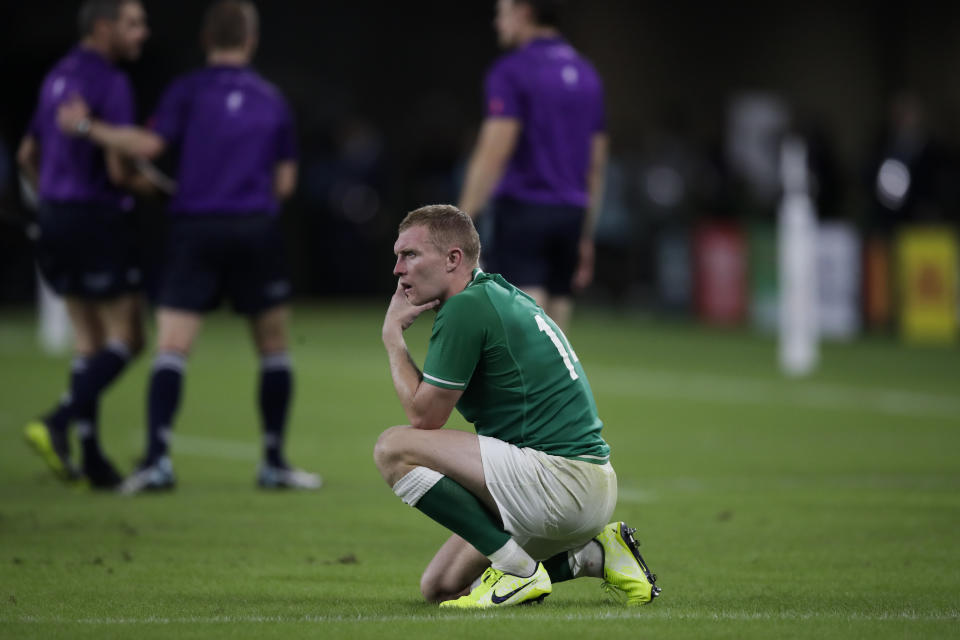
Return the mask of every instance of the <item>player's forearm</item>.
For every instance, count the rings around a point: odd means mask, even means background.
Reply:
[[[162,138],[151,131],[136,126],[114,126],[98,120],[91,120],[87,134],[88,138],[95,143],[106,148],[115,150],[127,155],[152,159],[160,155],[165,148],[165,144]]]
[[[592,243],[594,237],[594,233],[601,209],[605,188],[608,157],[608,140],[605,134],[596,134],[591,142],[591,152],[590,163],[587,175],[588,204],[582,231],[581,238]]]
[[[412,425],[416,420],[417,416],[414,405],[417,390],[422,381],[422,374],[413,361],[401,333],[397,335],[390,332],[384,332],[383,339],[389,360],[391,375],[395,390],[405,412]]]
[[[459,204],[459,208],[475,219],[487,204],[495,188],[500,181],[516,146],[521,128],[520,122],[512,118],[488,118],[484,123],[479,134],[476,148],[470,160]]]
[[[21,173],[32,188],[36,189],[39,173],[39,152],[38,147],[33,137],[27,136],[21,143],[17,153],[17,163]]]
[[[494,189],[502,177],[506,162],[491,157],[478,150],[471,159],[468,168],[464,186],[459,203],[459,209],[475,219],[487,204]]]
[[[20,165],[21,174],[29,186],[36,191],[38,185],[39,173],[37,165],[31,164],[27,165]]]
[[[278,164],[274,172],[274,193],[277,198],[282,201],[286,200],[292,196],[296,187],[298,176],[298,167],[296,163],[291,161],[285,161]]]
[[[125,177],[122,184],[124,188],[140,196],[155,196],[160,193],[160,189],[144,175],[138,172],[134,172]]]
[[[391,374],[395,390],[412,427],[430,430],[443,427],[449,415],[449,410],[445,413],[438,407],[434,407],[419,394],[423,386],[423,375],[412,359],[401,334],[397,336],[386,331],[383,337],[390,363]]]

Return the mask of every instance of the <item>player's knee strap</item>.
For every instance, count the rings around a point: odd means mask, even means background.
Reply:
[[[436,471],[426,467],[418,466],[413,469],[394,484],[392,488],[394,493],[410,506],[415,506],[424,495],[438,482],[445,476]]]

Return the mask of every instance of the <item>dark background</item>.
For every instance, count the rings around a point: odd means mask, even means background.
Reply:
[[[730,175],[724,161],[725,123],[731,98],[746,92],[767,92],[784,100],[794,126],[808,137],[820,177],[821,216],[848,219],[863,227],[879,224],[869,182],[882,151],[892,99],[907,90],[922,107],[935,184],[920,217],[957,220],[956,149],[960,140],[960,88],[954,74],[960,63],[960,4],[920,0],[907,4],[848,0],[792,2],[746,1],[739,2],[582,0],[569,2],[561,28],[570,41],[595,63],[606,82],[608,117],[620,196],[613,205],[631,224],[602,263],[594,297],[651,279],[648,255],[665,214],[645,206],[639,190],[640,172],[653,158],[679,155],[691,167],[690,198],[668,215],[687,221],[705,216],[773,218],[775,203],[751,197]],[[261,3],[261,47],[254,65],[287,94],[297,116],[301,155],[301,184],[284,215],[297,289],[304,296],[380,295],[391,290],[391,249],[396,223],[410,209],[431,202],[456,202],[462,169],[482,116],[482,81],[485,70],[498,53],[492,25],[495,1],[283,0]],[[28,121],[43,73],[74,43],[77,2],[4,2],[0,22],[0,75],[4,92],[0,106],[0,196],[6,221],[20,212],[12,155]],[[141,60],[129,67],[143,120],[171,78],[203,62],[197,34],[206,2],[144,0],[152,31]],[[29,243],[15,225],[0,224],[0,303],[30,301],[34,288]],[[149,256],[162,221],[162,203],[141,204]]]

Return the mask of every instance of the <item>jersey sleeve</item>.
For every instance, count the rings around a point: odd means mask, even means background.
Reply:
[[[277,162],[296,160],[298,156],[298,149],[296,137],[296,132],[293,114],[288,104],[285,100],[281,100],[280,107],[280,120],[277,135]]]
[[[135,119],[135,113],[133,93],[129,80],[125,74],[118,73],[105,96],[98,115],[105,122],[115,125],[126,125],[133,124]]]
[[[186,124],[189,106],[189,95],[184,80],[180,79],[174,82],[164,93],[149,123],[150,128],[169,144],[176,144],[181,140]]]
[[[486,100],[485,113],[487,118],[517,118],[521,116],[521,99],[519,87],[509,71],[509,67],[501,62],[493,67],[488,74],[485,83],[485,96]]]
[[[483,311],[480,301],[473,297],[460,294],[447,300],[436,316],[423,369],[424,381],[441,388],[456,390],[464,390],[469,382],[481,357],[486,334]]]

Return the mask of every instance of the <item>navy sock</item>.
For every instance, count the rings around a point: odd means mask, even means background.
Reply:
[[[72,419],[76,419],[80,413],[90,410],[83,407],[97,402],[101,393],[120,373],[130,361],[129,347],[118,341],[111,341],[103,349],[84,359],[84,365],[80,367],[75,366],[72,371],[70,392],[57,408],[45,418],[46,424],[53,430],[64,431]]]
[[[173,419],[180,402],[183,376],[186,363],[186,356],[175,351],[159,352],[154,359],[148,392],[148,432],[146,464],[151,464],[169,452],[169,441]]]
[[[288,353],[281,352],[262,356],[259,385],[259,406],[261,414],[263,436],[264,458],[269,465],[286,467],[287,463],[283,455],[284,438],[288,412],[293,388],[293,375]]]
[[[71,391],[77,384],[76,379],[78,376],[83,375],[86,370],[90,356],[76,355],[73,359],[71,364],[70,375],[68,382],[68,387],[57,406],[44,416],[43,420],[48,427],[53,430],[64,432],[69,424],[71,409],[71,402],[72,398]]]
[[[94,460],[103,456],[100,446],[98,431],[98,401],[92,401],[76,408],[74,415],[74,421],[77,435],[79,439],[84,460]]]

